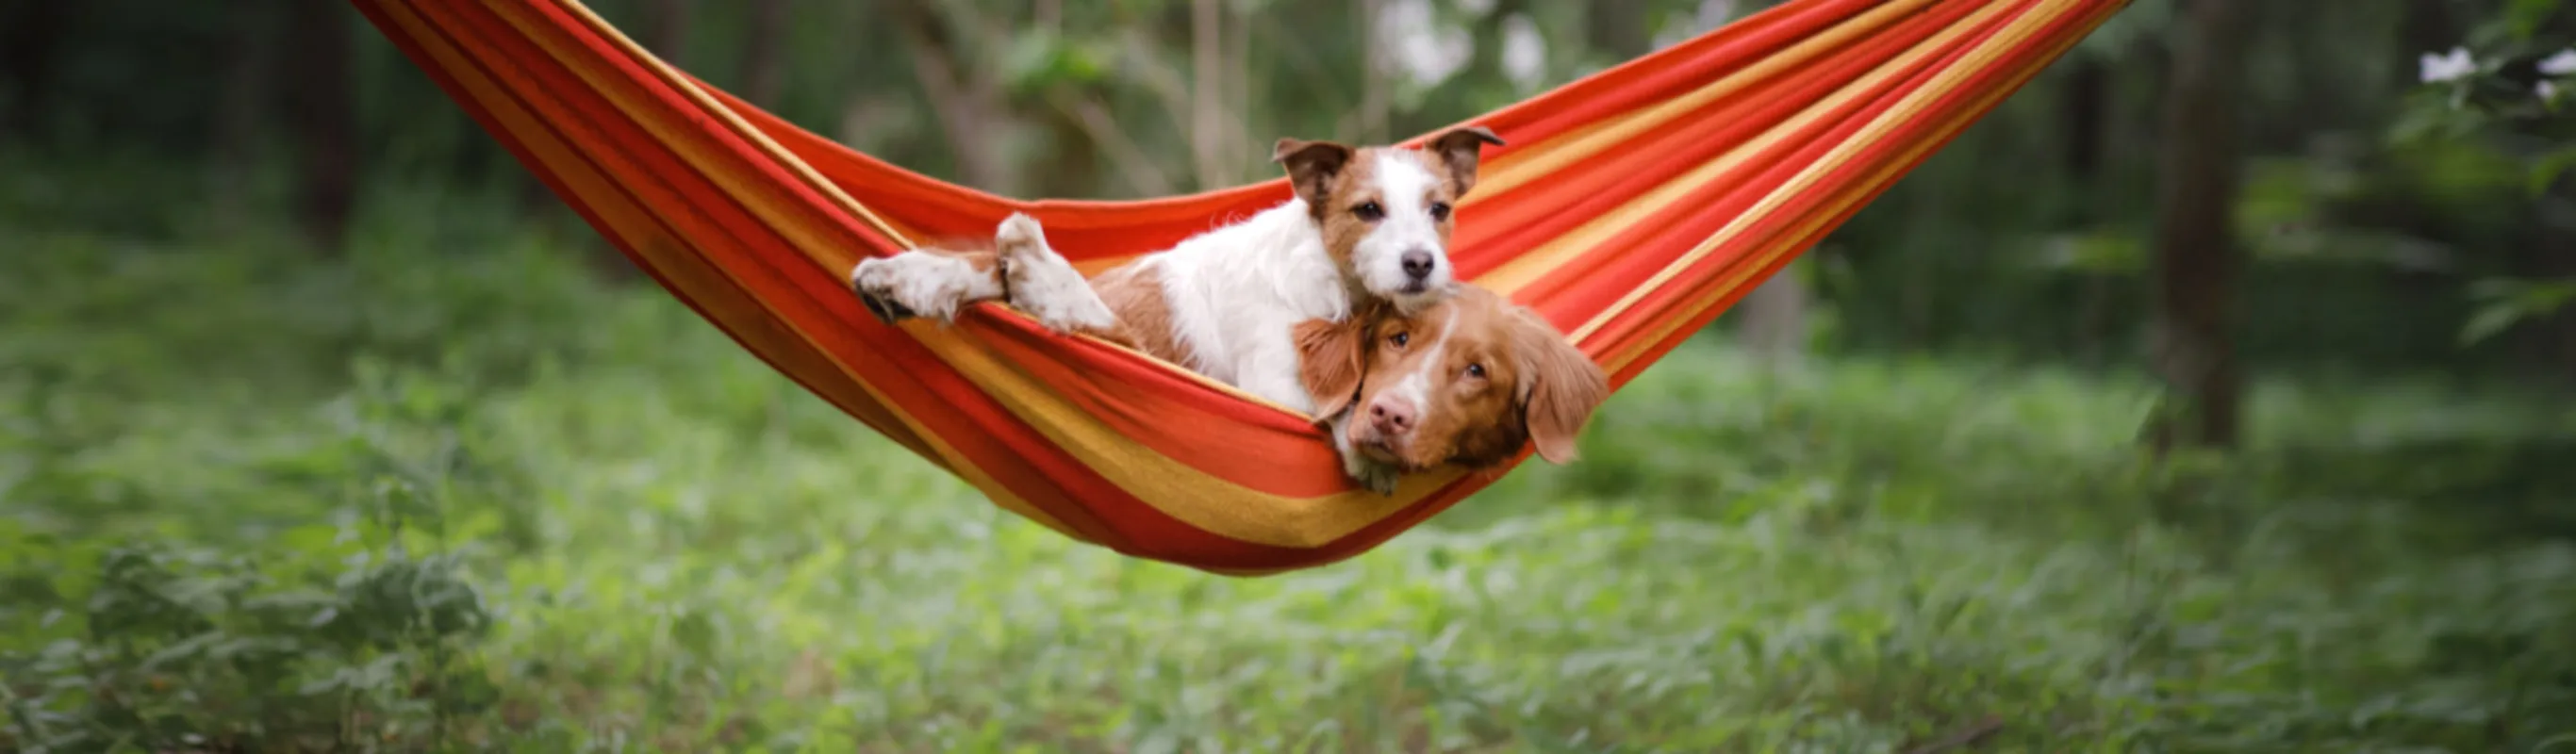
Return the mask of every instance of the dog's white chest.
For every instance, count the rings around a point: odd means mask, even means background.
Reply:
[[[1349,315],[1350,296],[1333,261],[1325,253],[1321,238],[1304,216],[1304,207],[1293,204],[1268,211],[1246,222],[1191,239],[1155,261],[1172,313],[1176,339],[1193,362],[1184,366],[1298,411],[1311,411],[1314,403],[1298,379],[1298,356],[1292,332],[1300,322],[1318,318],[1338,320]]]

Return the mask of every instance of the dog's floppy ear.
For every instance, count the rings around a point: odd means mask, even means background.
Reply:
[[[1327,420],[1346,409],[1355,402],[1365,374],[1367,320],[1355,315],[1339,322],[1323,319],[1312,319],[1299,323],[1294,330],[1294,339],[1299,355],[1298,377],[1303,387],[1317,401],[1313,417],[1319,421]]]
[[[1329,198],[1335,178],[1354,156],[1356,150],[1346,145],[1325,141],[1307,141],[1291,138],[1281,138],[1275,146],[1273,161],[1284,166],[1297,195],[1319,212]]]
[[[1429,153],[1438,157],[1447,170],[1453,197],[1465,196],[1475,183],[1480,160],[1481,148],[1484,144],[1505,145],[1503,141],[1487,128],[1480,126],[1467,126],[1443,133],[1425,144]]]
[[[1514,346],[1526,363],[1525,377],[1521,384],[1523,413],[1538,454],[1549,463],[1564,464],[1577,459],[1576,439],[1597,408],[1610,395],[1606,372],[1533,312],[1523,308],[1516,312]]]
[[[1370,310],[1362,308],[1340,321],[1313,319],[1300,323],[1294,330],[1295,343],[1299,353],[1299,378],[1302,385],[1316,401],[1314,416],[1320,423],[1342,412],[1356,402],[1365,377],[1371,328],[1376,318]]]

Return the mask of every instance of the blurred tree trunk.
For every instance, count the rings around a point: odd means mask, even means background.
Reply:
[[[2078,53],[2062,62],[2069,69],[2060,96],[2064,149],[2065,221],[2073,232],[2088,236],[2102,215],[2095,209],[2105,200],[2097,191],[2104,169],[2107,122],[2112,93],[2109,63],[2100,56]],[[2112,325],[2111,286],[2117,276],[2104,270],[2090,270],[2080,273],[2084,292],[2077,314],[2076,333],[2081,360],[2099,364]]]
[[[216,107],[209,180],[210,196],[217,217],[228,222],[245,215],[256,175],[263,161],[262,138],[270,124],[265,119],[273,91],[270,83],[275,76],[270,51],[277,46],[271,36],[268,4],[246,4],[229,17],[232,27],[222,58],[223,71]]]
[[[2558,371],[2570,380],[2576,380],[2576,307],[2562,306],[2552,314],[2554,328]],[[2576,279],[2576,248],[2569,248],[2562,231],[2560,254],[2553,256],[2551,279],[2564,280]]]
[[[2156,229],[2156,365],[2168,388],[2167,405],[2149,429],[2150,440],[2158,449],[2183,446],[2230,447],[2237,441],[2241,384],[2229,330],[2238,263],[2230,222],[2239,184],[2236,86],[2243,73],[2239,68],[2243,8],[2238,0],[2185,0],[2179,11],[2176,46],[2164,101],[2165,116],[2160,135]]]
[[[1260,142],[1253,129],[1253,105],[1251,41],[1253,36],[1254,12],[1236,12],[1227,30],[1226,90],[1234,127],[1227,130],[1231,137],[1226,154],[1228,185],[1240,183],[1255,177],[1253,166],[1267,164],[1270,153],[1269,146]]]
[[[296,205],[306,235],[318,248],[335,252],[343,241],[354,207],[358,168],[353,42],[347,5],[337,0],[292,0],[287,46],[296,56],[293,78],[292,130],[303,151]]]
[[[1383,49],[1387,41],[1380,39],[1379,21],[1383,5],[1382,0],[1354,0],[1355,24],[1362,47],[1363,70],[1360,83],[1361,91],[1357,140],[1368,143],[1384,142],[1391,131],[1391,105],[1386,78],[1396,75]]]
[[[10,0],[0,17],[0,69],[0,103],[5,103],[9,109],[0,112],[0,138],[34,134],[42,120],[41,112],[47,107],[56,48],[66,29],[69,12],[76,4],[54,0]]]
[[[1203,191],[1224,187],[1228,168],[1223,155],[1229,138],[1224,111],[1222,29],[1224,24],[1219,0],[1190,0],[1191,46],[1190,143],[1196,188]]]
[[[2079,191],[2089,190],[2098,180],[2103,168],[2106,124],[2111,91],[2108,63],[2098,56],[2078,54],[2067,56],[2067,75],[2061,98],[2064,133],[2066,179]],[[2077,201],[2074,210],[2081,215],[2091,215],[2089,202]]]
[[[749,15],[743,49],[743,97],[763,109],[777,109],[784,90],[784,63],[789,16],[787,0],[748,0]]]
[[[1793,364],[1803,356],[1808,332],[1807,317],[1810,296],[1802,273],[1808,262],[1802,258],[1785,265],[1741,300],[1743,315],[1738,336],[1747,348],[1765,361],[1778,365]]]
[[[2509,256],[2506,262],[2511,275],[2535,281],[2576,280],[2576,200],[2566,189],[2553,187],[2540,195],[2532,205],[2531,220],[2536,236],[2535,242]],[[2545,313],[2517,329],[2526,330],[2519,345],[2529,359],[2544,370],[2552,370],[2576,380],[2576,305],[2565,305]]]
[[[885,5],[897,25],[903,28],[916,77],[945,129],[960,182],[982,190],[1002,194],[1016,193],[1008,163],[1002,158],[994,127],[1003,110],[999,84],[969,63],[960,37],[942,18],[934,0],[893,0]]]

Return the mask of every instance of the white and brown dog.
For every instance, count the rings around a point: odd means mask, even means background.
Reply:
[[[1090,334],[1124,344],[1305,414],[1339,401],[1312,395],[1300,377],[1300,351],[1295,332],[1301,322],[1346,320],[1363,305],[1382,304],[1398,314],[1419,311],[1452,295],[1457,285],[1447,253],[1455,202],[1475,184],[1481,146],[1504,143],[1482,126],[1447,131],[1418,150],[1386,146],[1358,148],[1330,142],[1280,139],[1273,154],[1294,186],[1294,198],[1242,221],[1219,227],[1086,280],[1048,245],[1036,220],[1016,213],[998,225],[992,251],[927,248],[858,264],[850,284],[874,314],[889,322],[920,315],[946,321],[967,304],[1002,299],[1055,331]],[[1392,492],[1396,471],[1344,445],[1345,469],[1371,490]]]

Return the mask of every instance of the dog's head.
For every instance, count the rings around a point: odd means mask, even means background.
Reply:
[[[1454,203],[1474,186],[1482,145],[1504,143],[1484,127],[1466,127],[1442,133],[1419,148],[1381,147],[1356,148],[1331,142],[1280,139],[1274,153],[1321,230],[1327,250],[1349,279],[1371,296],[1395,304],[1401,311],[1412,311],[1447,296],[1455,279],[1447,252]]]
[[[1297,330],[1305,386],[1322,400],[1319,417],[1352,410],[1345,437],[1361,453],[1411,472],[1443,464],[1483,470],[1509,460],[1531,441],[1542,458],[1559,465],[1576,459],[1576,437],[1609,392],[1607,374],[1535,313],[1479,287],[1464,284],[1453,296],[1408,315],[1377,306],[1339,323],[1313,319]]]

